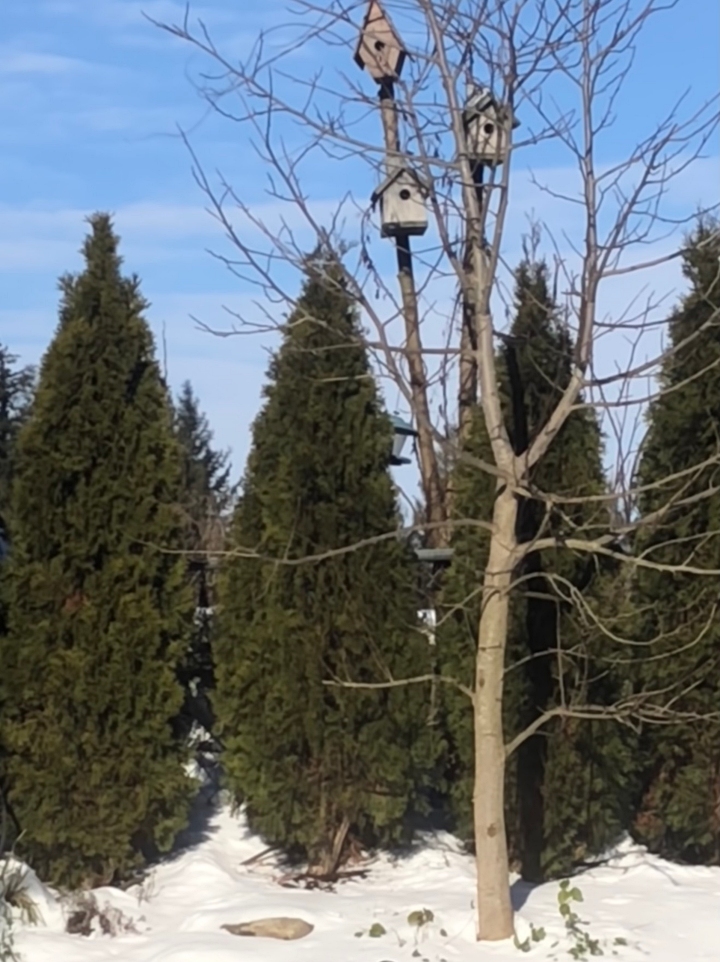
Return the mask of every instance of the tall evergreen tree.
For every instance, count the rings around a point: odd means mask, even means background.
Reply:
[[[116,238],[108,215],[96,214],[84,246],[85,268],[79,275],[63,277],[59,327],[44,357],[31,417],[18,436],[12,519],[12,550],[9,569],[10,634],[0,640],[0,736],[7,755],[8,795],[22,826],[21,851],[39,872],[58,883],[109,881],[170,844],[185,821],[189,784],[182,766],[183,752],[171,734],[171,723],[183,700],[175,669],[186,645],[193,610],[182,558],[171,549],[181,546],[182,528],[177,510],[180,488],[180,449],[173,435],[171,403],[157,365],[138,280],[121,276]]]
[[[175,405],[175,420],[176,432],[183,449],[183,489],[187,492],[185,500],[196,531],[195,540],[202,540],[202,523],[208,514],[214,516],[223,514],[231,503],[233,491],[230,480],[229,453],[214,448],[213,435],[207,416],[203,413],[190,381],[183,384]]]
[[[17,359],[6,346],[0,345],[0,562],[5,555],[8,545],[8,531],[14,447],[20,427],[27,415],[32,394],[34,379],[34,369],[29,366],[18,368],[16,364]]]
[[[697,862],[720,863],[720,724],[715,717],[720,701],[720,632],[717,578],[642,569],[637,574],[637,605],[643,621],[645,646],[639,657],[639,677],[645,689],[683,696],[673,702],[677,710],[698,714],[700,722],[646,728],[643,738],[644,791],[636,827],[640,839],[662,855]],[[638,547],[650,561],[718,570],[720,566],[720,496],[717,492],[720,457],[720,222],[708,219],[702,221],[689,239],[682,268],[691,288],[669,319],[670,353],[661,371],[660,394],[650,407],[648,432],[643,446],[637,483],[646,489],[640,499],[640,511],[645,517],[676,502],[639,540]]]
[[[28,366],[21,368],[16,367],[17,356],[12,355],[7,347],[0,345],[0,637],[7,632],[7,608],[3,578],[7,569],[6,563],[10,546],[10,496],[14,465],[15,444],[19,430],[28,414],[34,382],[34,369]],[[0,854],[5,846],[10,846],[15,840],[17,829],[5,796],[4,752],[0,741]]]
[[[564,719],[550,723],[525,741],[509,760],[506,785],[506,820],[510,850],[525,878],[535,881],[563,870],[586,853],[605,844],[622,826],[629,787],[622,785],[629,760],[623,741],[612,727]],[[582,592],[586,604],[597,605],[610,575],[596,560],[559,549],[551,553],[529,552],[517,572],[510,612],[504,704],[504,727],[508,741],[529,725],[544,711],[561,704],[562,692],[584,702],[611,698],[602,651],[605,640],[569,601],[570,590]],[[516,273],[516,315],[500,352],[501,392],[508,434],[518,455],[526,450],[549,416],[569,380],[573,345],[567,328],[559,319],[548,288],[546,265],[525,260]],[[528,543],[539,535],[581,533],[591,536],[607,526],[602,503],[561,504],[549,512],[541,494],[578,499],[604,493],[601,434],[590,411],[577,411],[570,416],[549,451],[532,473],[531,482],[539,497],[522,497],[518,517],[518,541]],[[441,663],[447,674],[473,685],[481,589],[488,548],[489,536],[477,527],[460,528],[454,538],[455,553],[443,594],[446,627],[441,636]],[[453,806],[461,833],[471,836],[471,802],[473,763],[472,716],[460,695],[445,691],[452,761],[449,773]],[[453,480],[455,517],[491,519],[495,479],[461,458]],[[466,452],[489,462],[493,461],[481,411],[476,411]]]
[[[428,724],[428,692],[420,685],[372,690],[328,686],[335,679],[375,684],[426,672],[430,662],[427,640],[418,629],[414,585],[415,561],[394,533],[401,521],[388,468],[392,437],[359,336],[358,319],[337,271],[318,259],[308,263],[309,277],[270,367],[264,405],[253,426],[252,447],[232,527],[232,544],[237,554],[226,566],[221,586],[216,656],[218,729],[226,747],[224,761],[230,788],[247,802],[250,824],[273,842],[307,857],[316,871],[332,870],[348,838],[385,843],[402,837],[409,812],[419,804],[434,749],[434,731]]]
[[[182,509],[186,524],[185,545],[188,552],[190,573],[196,600],[193,635],[179,674],[185,693],[184,719],[187,727],[197,720],[208,732],[214,727],[208,694],[214,687],[211,641],[213,621],[214,583],[215,562],[212,553],[224,548],[226,520],[234,493],[230,481],[229,454],[213,446],[213,433],[190,383],[185,381],[175,405],[175,430],[182,447]]]

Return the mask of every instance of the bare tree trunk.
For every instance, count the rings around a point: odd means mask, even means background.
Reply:
[[[497,496],[493,514],[493,530],[483,588],[483,603],[479,631],[474,708],[475,760],[474,791],[474,819],[477,873],[478,940],[500,940],[512,937],[514,929],[508,875],[508,857],[504,813],[505,751],[502,712],[503,680],[512,567],[515,560],[517,501],[513,493],[506,488]]]
[[[458,423],[461,442],[467,439],[472,421],[472,413],[478,401],[478,387],[477,364],[475,359],[477,350],[477,338],[475,330],[475,304],[468,301],[467,294],[463,310],[460,353],[459,388]]]
[[[458,410],[459,430],[461,443],[467,439],[472,419],[472,413],[478,402],[478,369],[477,364],[478,334],[475,265],[475,253],[482,245],[483,166],[475,163],[472,168],[472,173],[480,216],[478,219],[469,217],[467,221],[466,240],[466,249],[463,264],[465,282],[463,294],[459,381]]]

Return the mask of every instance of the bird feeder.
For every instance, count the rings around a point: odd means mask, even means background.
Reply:
[[[474,87],[466,103],[463,113],[463,121],[468,153],[474,163],[493,167],[503,163],[507,158],[511,130],[519,126],[519,121],[513,118],[511,112],[497,102],[490,91],[482,87]]]
[[[398,79],[407,53],[389,18],[377,0],[371,0],[363,25],[355,54],[355,61],[361,68],[366,70],[377,83],[391,82]]]
[[[410,423],[404,421],[399,415],[393,415],[391,419],[393,430],[393,446],[390,461],[391,465],[396,466],[406,465],[411,463],[411,459],[402,457],[402,451],[408,437],[417,437],[417,433]]]
[[[405,167],[399,167],[386,178],[373,194],[371,200],[374,207],[379,201],[381,217],[381,237],[396,237],[400,235],[420,236],[424,234],[428,225],[428,218],[425,202],[429,192],[426,182],[413,170]]]

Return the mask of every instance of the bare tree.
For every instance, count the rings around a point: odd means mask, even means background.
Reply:
[[[235,317],[234,331],[276,331],[278,307],[292,307],[308,248],[318,246],[341,269],[367,325],[366,341],[380,375],[400,392],[418,427],[422,484],[431,543],[446,543],[451,527],[439,460],[462,458],[495,478],[496,490],[484,578],[474,686],[466,690],[474,713],[478,939],[504,939],[513,933],[503,801],[505,758],[552,717],[666,720],[679,692],[645,692],[608,707],[566,701],[544,713],[508,745],[503,737],[502,704],[510,592],[524,556],[559,543],[545,529],[531,542],[517,542],[518,499],[529,496],[562,511],[563,498],[531,488],[530,476],[579,402],[599,407],[608,431],[627,443],[627,410],[642,402],[636,386],[656,371],[660,358],[636,360],[653,329],[653,299],[606,319],[600,306],[604,285],[626,275],[653,270],[673,257],[653,248],[689,219],[666,215],[663,204],[675,178],[685,177],[717,128],[717,103],[675,103],[647,130],[637,115],[637,137],[624,157],[618,157],[613,125],[638,43],[649,20],[675,4],[670,0],[389,0],[385,3],[295,0],[293,15],[280,28],[263,35],[240,62],[224,53],[201,22],[159,25],[204,53],[214,67],[197,81],[200,92],[215,111],[238,123],[268,174],[268,191],[276,209],[268,215],[221,175],[209,176],[193,153],[195,177],[233,246],[232,256],[218,255],[237,276],[259,286],[258,314]],[[537,183],[549,211],[537,219],[549,244],[576,344],[570,380],[546,423],[523,452],[513,450],[501,408],[495,350],[509,278],[507,219],[513,202],[511,162],[547,145],[564,152],[567,184]],[[411,254],[408,223],[384,207],[389,194],[378,194],[383,231],[395,244],[397,287],[391,282],[392,264],[372,243],[368,194],[400,170],[411,178],[402,184],[412,201],[419,192],[432,225],[427,239]],[[574,551],[613,556],[628,565],[653,565],[652,559],[619,554],[617,541],[641,522],[629,509],[600,536],[571,531],[564,543]],[[492,462],[478,461],[462,450],[464,412],[479,402],[492,449]],[[610,375],[599,370],[598,348],[605,343],[627,355]],[[478,140],[477,118],[496,126],[493,158]],[[314,198],[336,176],[343,196],[330,208]],[[630,505],[635,494],[628,480],[625,490],[596,500]],[[676,509],[685,496],[674,485],[665,510]],[[616,473],[618,484],[631,477],[621,455]],[[693,568],[691,553],[683,570],[705,576],[719,573]],[[351,75],[353,54],[366,72]],[[426,676],[386,684],[427,683]],[[571,233],[557,226],[572,219]],[[461,414],[449,399],[456,391]]]

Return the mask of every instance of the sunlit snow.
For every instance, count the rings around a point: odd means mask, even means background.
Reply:
[[[111,936],[95,931],[88,937],[64,932],[67,910],[30,874],[28,885],[45,922],[37,926],[15,921],[15,944],[24,962],[252,962],[303,962],[396,962],[413,959],[429,962],[483,962],[501,959],[568,959],[576,941],[567,933],[557,906],[558,883],[533,887],[516,881],[513,886],[518,941],[523,942],[535,927],[546,932],[525,954],[512,942],[477,945],[474,936],[474,865],[452,836],[441,834],[425,837],[409,855],[399,858],[381,856],[369,862],[367,878],[339,883],[333,892],[282,887],[283,865],[273,857],[242,865],[266,848],[262,840],[248,831],[244,818],[223,807],[208,810],[208,817],[184,850],[153,868],[143,883],[124,892],[111,887],[94,891],[98,903],[119,909],[134,930]],[[720,868],[685,867],[666,863],[626,841],[598,865],[573,879],[585,901],[575,904],[583,929],[608,958],[657,962],[696,962],[720,959]],[[299,917],[315,925],[314,931],[301,941],[287,942],[234,936],[220,929],[221,925],[278,915]],[[430,909],[433,919],[419,927],[407,921],[412,911]],[[378,922],[385,933],[372,938],[368,931]]]

